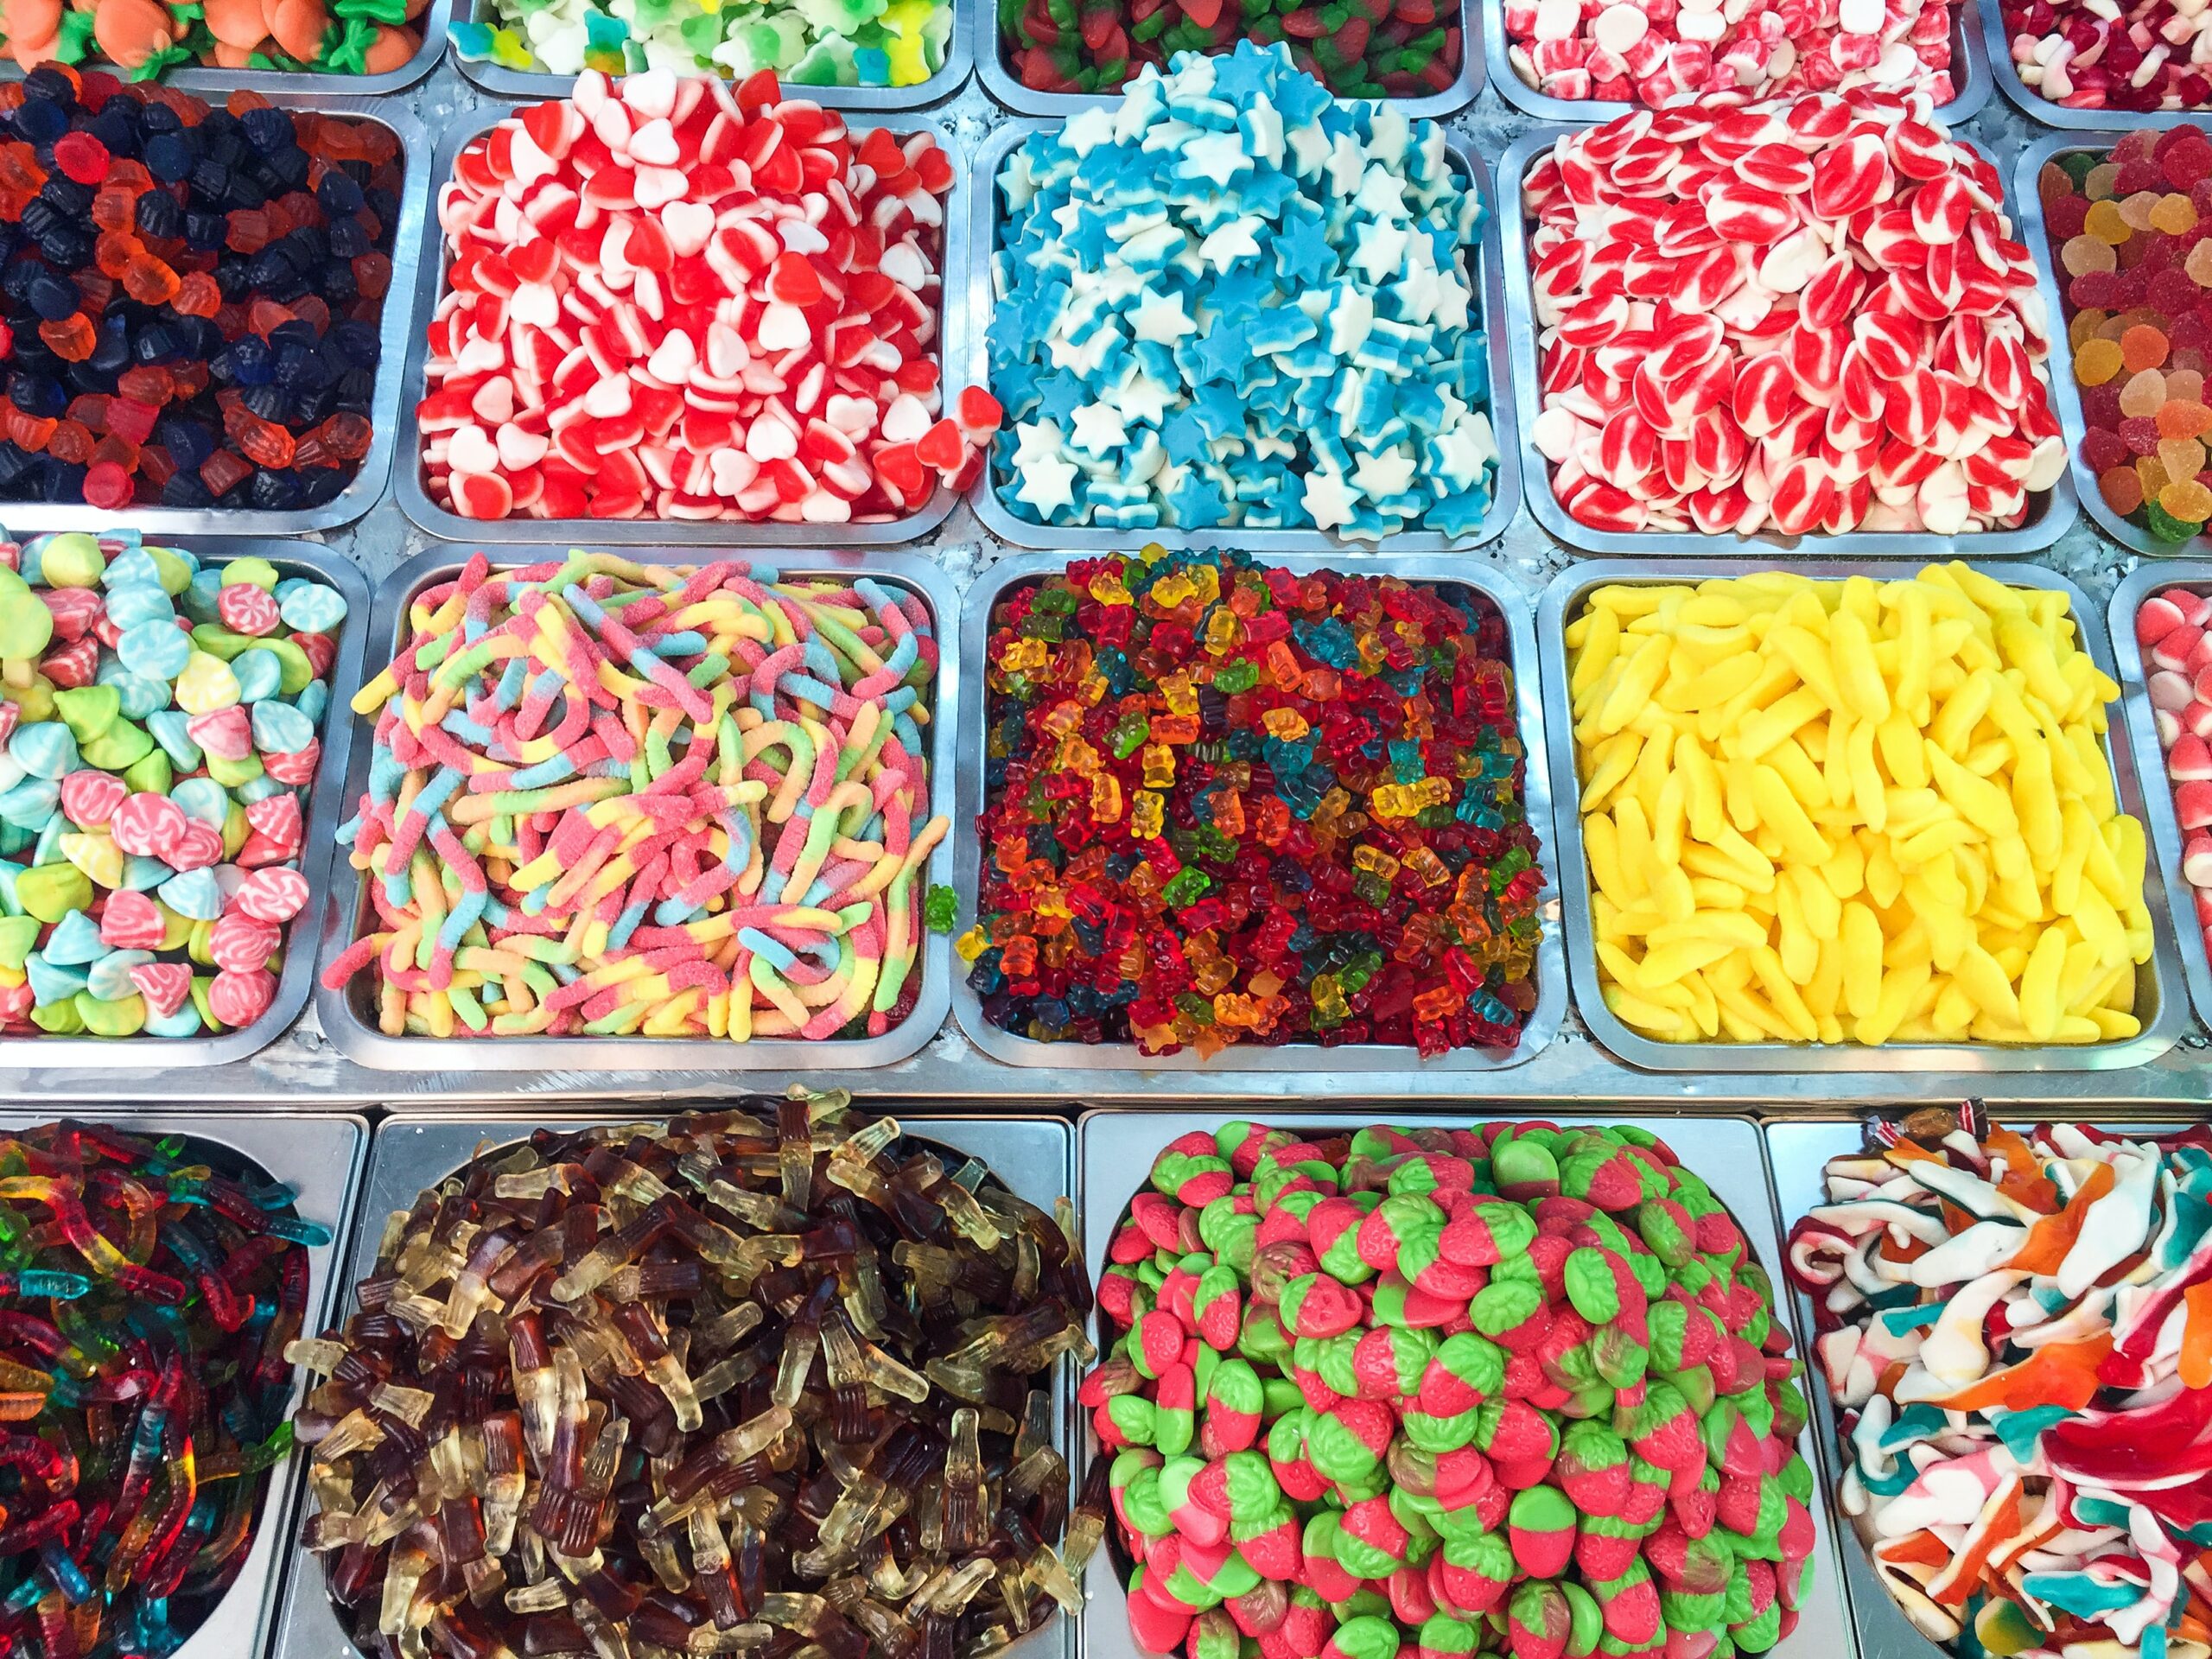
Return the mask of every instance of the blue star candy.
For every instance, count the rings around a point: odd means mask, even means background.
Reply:
[[[1294,288],[1325,281],[1333,275],[1338,261],[1317,213],[1309,207],[1302,211],[1294,208],[1286,213],[1284,226],[1274,239],[1277,264],[1284,281]]]
[[[1056,372],[1041,376],[1037,382],[1039,396],[1038,419],[1055,421],[1065,429],[1071,423],[1076,408],[1091,400],[1089,391],[1077,377],[1065,372]]]
[[[1209,439],[1240,436],[1244,433],[1246,417],[1243,404],[1227,385],[1217,383],[1198,386],[1193,396],[1190,411]]]
[[[1179,527],[1198,530],[1227,523],[1227,508],[1218,487],[1207,478],[1198,467],[1191,467],[1179,485],[1168,499],[1168,505]]]
[[[1171,416],[1162,429],[1161,439],[1170,461],[1178,465],[1186,465],[1205,458],[1208,436],[1193,407],[1185,406]]]
[[[1202,370],[1201,379],[1234,378],[1249,372],[1252,354],[1241,327],[1217,322],[1201,343],[1195,355]]]
[[[1233,105],[1245,107],[1264,95],[1280,106],[1275,84],[1280,78],[1270,54],[1249,40],[1240,40],[1233,52],[1215,56],[1212,62],[1214,94]]]
[[[1218,316],[1230,321],[1246,321],[1259,315],[1266,299],[1277,290],[1255,270],[1241,268],[1215,280],[1207,295]]]

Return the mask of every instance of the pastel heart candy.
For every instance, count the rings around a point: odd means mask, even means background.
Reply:
[[[190,969],[183,963],[149,962],[134,964],[129,974],[131,982],[145,999],[149,1011],[159,1018],[167,1019],[184,1006],[190,995],[192,976]]]
[[[118,661],[103,662],[98,672],[96,683],[113,688],[118,694],[121,715],[133,721],[145,721],[157,711],[167,709],[171,696],[167,681],[133,673]]]
[[[43,538],[40,550],[40,575],[45,585],[55,588],[92,588],[99,583],[106,568],[106,559],[95,536],[83,531],[58,532]]]
[[[214,865],[225,854],[221,830],[200,819],[186,817],[182,830],[168,850],[162,855],[171,868],[181,871],[194,871]]]
[[[100,937],[104,944],[118,950],[158,950],[167,935],[167,923],[156,902],[143,893],[123,888],[108,894],[100,919]]]
[[[302,822],[300,802],[296,797],[288,792],[251,802],[245,809],[246,821],[256,830],[277,845],[295,850],[301,845]]]
[[[192,741],[189,733],[190,716],[179,709],[163,709],[146,716],[147,729],[177,767],[187,769],[196,768],[201,764],[203,757],[198,745]]]
[[[143,1001],[133,990],[116,1000],[104,1000],[88,988],[73,999],[74,1007],[87,1033],[97,1037],[124,1038],[137,1034],[145,1025],[145,1010]]]
[[[242,974],[262,967],[282,946],[282,934],[276,925],[260,921],[238,911],[232,911],[215,922],[209,941],[211,960],[220,969]]]
[[[19,973],[22,971],[28,954],[36,944],[44,925],[35,918],[27,916],[0,916],[0,967]]]
[[[85,873],[95,886],[105,891],[121,883],[124,868],[124,855],[105,830],[81,833],[69,833],[60,836],[57,847],[64,859]]]
[[[157,890],[161,901],[170,910],[188,919],[212,923],[219,918],[222,909],[222,894],[211,868],[202,866],[183,870],[162,883]]]
[[[64,862],[42,864],[21,873],[14,880],[16,902],[25,912],[44,922],[58,924],[68,914],[88,907],[93,893],[89,879],[76,867]]]
[[[156,625],[174,626],[175,613],[173,600],[157,583],[149,582],[115,586],[111,582],[104,604],[107,618],[124,632],[143,626]]]
[[[55,963],[42,951],[35,951],[27,957],[24,970],[36,1002],[41,1005],[58,1003],[75,995],[86,987],[87,976],[84,966]]]
[[[320,760],[321,748],[319,740],[310,737],[305,746],[294,752],[271,750],[262,758],[269,776],[285,785],[303,787],[313,784]]]
[[[217,614],[225,626],[238,633],[257,637],[275,632],[283,624],[278,602],[271,592],[250,582],[226,583],[217,598]]]
[[[72,912],[55,925],[41,950],[48,963],[74,966],[93,963],[109,953],[109,947],[102,941],[98,926],[84,910]]]

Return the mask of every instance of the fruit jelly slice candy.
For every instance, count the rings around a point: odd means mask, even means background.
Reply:
[[[2132,452],[2139,456],[2155,455],[2160,440],[2155,421],[2146,417],[2122,417],[2117,428],[2118,434]]]
[[[2094,308],[2084,308],[2075,312],[2068,322],[2068,334],[2069,344],[2076,353],[2088,341],[2101,337],[2102,327],[2109,319],[2109,314]]]
[[[2153,230],[2152,216],[2162,197],[2155,190],[2143,189],[2126,195],[2118,202],[2119,213],[2132,232],[2140,233]]]
[[[2082,386],[2100,386],[2114,378],[2121,371],[2124,362],[2122,349],[2116,342],[2100,338],[2088,340],[2075,353],[2074,365],[2076,378]]]
[[[2171,480],[2163,462],[2155,453],[2137,458],[2133,467],[2145,497],[2154,499]]]
[[[2113,512],[2122,517],[2131,514],[2142,505],[2145,497],[2142,486],[2133,468],[2126,467],[2115,467],[2098,474],[2098,486],[2101,496]]]
[[[2209,490],[2192,475],[2169,484],[2159,494],[2158,500],[2161,510],[2178,522],[2202,525],[2212,514],[2212,490]]]
[[[2109,200],[2093,202],[2085,217],[2084,232],[2092,239],[2115,246],[2130,239],[2134,231],[2125,217],[2120,205]]]
[[[2112,242],[2086,233],[2071,238],[2060,247],[2060,263],[2069,276],[2079,277],[2093,272],[2110,272],[2117,268],[2118,257]]]
[[[2082,233],[2089,206],[2086,199],[2069,189],[2069,193],[2055,200],[2047,201],[2045,208],[2045,226],[2048,235],[2056,242],[2063,242]]]
[[[2150,221],[2152,229],[2171,235],[2179,235],[2190,230],[2196,225],[2198,215],[2188,194],[2173,193],[2162,197],[2151,212]]]
[[[2093,429],[2084,433],[2080,451],[2083,463],[2096,475],[2115,467],[2126,466],[2132,459],[2131,452],[2115,433],[2101,429]]]
[[[2133,374],[2122,390],[2120,403],[2122,417],[2130,419],[2152,416],[2166,399],[2164,377],[2154,368],[2145,368]]]
[[[2202,289],[2183,267],[2176,265],[2161,270],[2151,277],[2146,291],[2147,304],[2162,315],[2151,320],[2163,324],[2191,310],[2202,297]]]
[[[2161,368],[2166,359],[2170,345],[2166,334],[2158,328],[2139,323],[2127,328],[2120,340],[2124,367],[2131,376]],[[2158,385],[2158,401],[2164,401],[2164,390],[2163,375]],[[2123,392],[2124,404],[2129,394]]]
[[[2153,418],[2162,438],[2196,438],[2212,425],[2212,413],[2201,400],[2203,375],[2177,372],[2167,376],[2168,401],[2161,406]],[[2184,396],[2176,383],[2193,380],[2196,384],[2192,395]]]

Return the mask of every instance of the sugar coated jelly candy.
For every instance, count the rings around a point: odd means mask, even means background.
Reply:
[[[306,1534],[340,1624],[364,1653],[406,1644],[437,1659],[571,1650],[988,1655],[1082,1600],[1081,1579],[1109,1522],[1110,1459],[1096,1459],[1083,1493],[1074,1495],[1052,1382],[1062,1356],[1089,1364],[1091,1297],[1071,1201],[1046,1212],[1014,1193],[988,1167],[853,1110],[843,1090],[670,1120],[534,1135],[486,1152],[393,1215],[347,1321],[292,1351],[321,1376],[294,1421],[314,1458]],[[443,1496],[434,1518],[394,1534],[385,1510],[395,1446],[409,1446]],[[1262,1463],[1233,1487],[1247,1505]],[[1180,1397],[1187,1416],[1195,1390],[1180,1364]]]
[[[2048,1652],[2049,1611],[2056,1609],[2083,1644],[2133,1643],[2135,1618],[2156,1629],[2190,1617],[2180,1586],[2121,1604],[2097,1588],[2117,1576],[2140,1586],[2157,1556],[2195,1524],[2172,1448],[2196,1446],[2212,1415],[2212,1303],[2196,1281],[2190,1242],[2212,1176],[2197,1135],[2119,1136],[2066,1122],[2018,1131],[1987,1122],[1978,1109],[1929,1110],[1881,1126],[1864,1148],[1827,1160],[1819,1201],[1791,1229],[1787,1273],[1835,1322],[1818,1346],[1846,1463],[1843,1500],[1879,1579],[1922,1633],[1959,1651]],[[2107,1494],[2134,1510],[2133,1529],[2093,1545],[2069,1531],[2040,1536],[2035,1518],[2058,1488]],[[2095,1282],[2123,1261],[2150,1305],[2171,1310],[2156,1335],[2138,1343]],[[2014,1244],[1995,1251],[1959,1246],[1981,1214],[2004,1213]],[[1893,1241],[1908,1226],[1929,1267],[1900,1273]],[[2036,1569],[2017,1580],[1986,1567],[2033,1548]],[[2061,1339],[2022,1343],[2027,1329],[2062,1317]],[[1972,1577],[1972,1598],[1950,1598],[1945,1586]]]
[[[574,0],[551,6],[499,0],[480,20],[454,22],[452,41],[463,60],[495,62],[511,67],[572,77],[587,69],[613,76],[671,68],[743,81],[759,72],[776,74],[795,87],[912,87],[929,80],[944,67],[955,23],[951,0],[843,0],[840,4],[789,3],[705,12],[663,5],[614,8],[605,0]]]
[[[1541,849],[1525,810],[1524,766],[1503,619],[1476,595],[1351,573],[1293,574],[1233,553],[1169,554],[1087,559],[1000,597],[991,618],[977,931],[959,950],[988,1020],[1037,1041],[1134,1042],[1146,1052],[1293,1042],[1410,1044],[1424,1056],[1465,1046],[1511,1046],[1535,1001]],[[1398,737],[1408,696],[1430,709],[1415,732]]]

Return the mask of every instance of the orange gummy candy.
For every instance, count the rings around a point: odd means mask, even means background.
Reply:
[[[2145,496],[2142,485],[2134,469],[2127,467],[2114,467],[2098,478],[2099,493],[2113,512],[2123,517],[2133,512],[2142,505]]]
[[[2084,344],[2075,354],[2074,366],[2077,383],[2088,386],[2101,385],[2113,379],[2125,365],[2122,349],[2116,342],[2103,339],[2093,339]]]
[[[2164,333],[2156,327],[2139,324],[2128,328],[2121,338],[2120,344],[2124,366],[2130,374],[2160,367],[2166,360],[2170,344]]]

